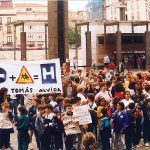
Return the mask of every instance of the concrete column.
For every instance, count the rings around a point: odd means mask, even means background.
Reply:
[[[47,60],[48,59],[47,48],[47,25],[45,25],[45,59]]]
[[[22,32],[20,33],[21,41],[21,60],[27,60],[26,53],[26,32]]]
[[[145,34],[145,49],[146,63],[146,70],[149,69],[150,69],[150,32],[148,31],[146,31]]]
[[[67,58],[69,58],[68,38],[68,1],[64,0],[64,1],[55,0],[57,1],[51,1],[49,0],[48,3],[48,43],[49,59],[57,58],[61,58],[60,59],[61,64],[66,61]]]
[[[118,65],[120,59],[121,61],[122,56],[121,55],[121,45],[122,47],[121,42],[121,31],[117,31],[116,34],[116,64]]]
[[[63,5],[63,9],[64,15],[63,13],[64,19],[64,60],[69,59],[69,48],[68,33],[68,19],[69,21],[68,17],[68,13],[69,15],[68,10],[68,1],[64,0]]]
[[[16,60],[16,26],[14,26],[14,60]]]
[[[106,43],[107,45],[106,40],[106,26],[104,22],[104,50],[106,54],[107,48],[107,46]]]
[[[87,67],[91,67],[92,62],[92,58],[91,47],[91,33],[92,32],[88,31],[84,34],[86,34],[86,65]]]

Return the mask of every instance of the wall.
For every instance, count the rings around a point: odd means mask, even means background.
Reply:
[[[27,50],[27,59],[28,61],[37,60],[45,60],[45,50]],[[0,51],[0,60],[14,60],[14,51]],[[69,50],[69,59],[72,60],[73,60],[73,56],[74,58],[76,54],[75,52],[77,51],[73,50]],[[21,53],[20,51],[16,51],[16,59],[19,60],[21,59]],[[79,61],[81,61],[83,56],[82,55],[82,50],[79,50],[78,53],[78,57]],[[81,63],[82,65],[82,62]]]
[[[45,60],[45,50],[27,50],[27,60]],[[14,60],[14,51],[0,51],[0,60]],[[16,51],[16,58],[17,60],[21,60],[21,51]]]

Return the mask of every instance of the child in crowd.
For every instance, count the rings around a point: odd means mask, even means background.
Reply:
[[[143,114],[144,121],[143,122],[143,134],[144,144],[146,147],[150,147],[149,146],[148,142],[150,142],[150,99],[149,98],[145,100],[144,100],[141,105],[142,110]]]
[[[87,99],[90,109],[89,108],[92,120],[92,123],[88,124],[88,132],[90,132],[94,133],[94,130],[97,134],[96,130],[97,132],[97,114],[96,109],[97,111],[97,106],[95,102],[94,101],[95,95],[92,93],[88,93],[87,95]]]
[[[12,113],[12,112],[9,111],[9,106],[10,106],[7,102],[3,102],[1,105],[1,109],[2,109],[0,114],[1,118],[3,118],[4,121],[5,119],[8,123],[9,127],[7,125],[5,128],[5,124],[0,127],[0,149],[4,150],[8,148],[10,144],[9,145],[10,141],[10,133],[13,133],[14,131],[12,127],[12,124],[14,117]]]
[[[63,106],[64,102],[63,104],[64,98],[65,97],[60,97],[60,96],[56,98],[56,102],[58,103],[54,106],[54,110],[56,107],[58,109],[60,114],[64,113],[63,112]]]
[[[55,104],[56,106],[57,104],[56,100],[57,94],[56,92],[52,92],[49,97],[50,103],[54,108]]]
[[[54,142],[55,140],[55,149],[58,150],[63,149],[63,139],[62,139],[64,131],[64,127],[63,123],[61,119],[61,115],[58,109],[56,107],[53,111],[54,115],[54,118],[57,125],[56,126],[56,132],[54,138],[55,136]]]
[[[53,106],[51,104],[47,104],[46,106],[45,104],[45,108],[44,123],[44,141],[45,143],[43,149],[46,150],[50,150],[54,148],[55,148],[55,144],[54,141],[56,135],[57,137],[56,133],[56,129],[57,125],[55,120],[53,110]]]
[[[30,134],[29,132],[30,136],[30,145],[29,146],[31,150],[32,148],[32,144],[31,146],[32,143],[32,139],[33,133],[34,131],[37,146],[39,149],[40,145],[38,137],[38,134],[36,130],[35,129],[35,122],[37,114],[37,109],[38,105],[42,104],[41,103],[41,99],[39,98],[33,98],[32,101],[32,106],[29,108],[28,113],[30,124],[31,124],[30,129]]]
[[[79,133],[77,134],[78,142],[78,150],[82,147],[81,146],[82,142],[81,144],[83,132],[83,125],[80,124],[80,118],[79,121],[81,133]],[[74,109],[77,109],[81,104],[81,98],[77,96],[75,96],[73,100],[73,104],[74,103],[72,106],[74,112]]]
[[[66,150],[71,150],[73,147],[74,135],[76,135],[80,133],[81,133],[79,126],[79,121],[78,116],[75,116],[72,111],[72,106],[73,105],[70,104],[66,105],[66,114],[64,114],[62,118],[64,126],[65,134],[65,144]]]
[[[133,144],[135,148],[138,148],[142,146],[140,143],[141,138],[142,126],[142,116],[141,107],[139,106],[137,106],[135,110],[135,114],[134,114],[136,122],[135,120],[135,131],[133,140]]]
[[[111,119],[111,122],[114,122],[114,149],[117,149],[118,147],[118,142],[120,138],[120,145],[121,143],[120,147],[121,145],[120,149],[122,150],[126,149],[125,140],[125,132],[128,126],[128,118],[126,113],[124,109],[125,109],[124,103],[122,102],[118,102],[117,106],[117,110],[114,113]]]
[[[35,128],[38,134],[39,141],[40,145],[39,150],[45,150],[43,148],[45,143],[44,142],[44,121],[43,117],[44,113],[44,108],[45,110],[44,106],[40,105],[38,107],[38,111],[39,113],[36,118],[35,123]]]
[[[18,150],[28,150],[28,146],[30,141],[29,132],[28,134],[29,126],[29,118],[26,114],[27,111],[25,107],[24,106],[20,106],[18,109],[20,116],[18,116],[16,124],[18,132]]]
[[[108,118],[111,119],[112,115],[117,109],[117,104],[121,99],[118,97],[114,97],[112,101],[112,105],[109,107],[108,112]]]
[[[106,101],[104,97],[100,97],[97,102],[97,119],[98,119],[97,123],[97,127],[99,127],[101,119],[102,119],[103,115],[101,111],[102,109],[106,107]],[[98,138],[98,147],[101,147],[101,137],[99,133]]]
[[[107,116],[107,108],[102,108],[101,113],[102,111],[103,117],[101,120],[99,128],[99,133],[101,137],[102,143],[102,149],[105,150],[109,150],[110,148],[110,144],[111,130],[111,126],[112,124],[109,120]]]
[[[135,119],[134,115],[135,103],[129,103],[128,108],[126,112],[128,117],[128,122],[129,124],[126,130],[125,137],[126,150],[131,150],[132,148],[133,137],[135,128]]]
[[[82,143],[84,147],[84,150],[94,150],[95,145],[96,143],[96,139],[93,133],[89,132],[87,132],[83,135],[82,139]]]

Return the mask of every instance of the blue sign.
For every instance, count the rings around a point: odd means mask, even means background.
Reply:
[[[56,64],[55,63],[51,63],[49,64],[40,64],[41,70],[42,84],[52,84],[57,83],[56,74]]]
[[[0,83],[2,83],[6,81],[7,74],[5,70],[2,68],[0,68]]]

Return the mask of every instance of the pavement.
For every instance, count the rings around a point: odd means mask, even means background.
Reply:
[[[12,149],[7,149],[10,150],[18,150],[18,146],[17,137],[17,132],[15,129],[15,133],[11,134],[11,139],[10,140]],[[150,147],[147,147],[143,146],[139,148],[135,148],[132,150],[150,150]],[[32,144],[33,148],[32,150],[38,150],[36,146],[35,138],[33,134],[33,140]],[[102,150],[100,149],[94,149],[97,150]],[[143,145],[143,142],[140,143]]]

